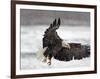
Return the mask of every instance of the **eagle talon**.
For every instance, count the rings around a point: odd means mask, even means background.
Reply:
[[[51,65],[51,62],[46,63],[49,65]]]

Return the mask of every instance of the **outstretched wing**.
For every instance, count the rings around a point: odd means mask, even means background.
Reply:
[[[57,21],[56,18],[53,22],[53,24],[52,22],[47,30],[46,28],[45,35],[49,32],[53,30],[57,30],[59,27],[61,23],[61,21],[59,17]]]
[[[69,61],[73,59],[75,60],[79,60],[90,56],[90,46],[85,45],[81,45],[81,43],[69,43],[70,47],[70,49],[66,48],[67,47],[62,47],[62,49],[53,57],[56,59],[62,61]]]
[[[58,20],[58,26],[60,26],[61,22],[60,17]]]

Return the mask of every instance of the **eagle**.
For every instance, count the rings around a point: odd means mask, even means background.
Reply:
[[[45,49],[44,53],[43,51],[43,55],[44,57],[43,62],[47,62],[48,65],[51,65],[52,56],[53,57],[58,60],[61,61],[71,61],[72,59],[79,60],[83,58],[91,56],[90,55],[90,46],[84,45],[83,45],[80,43],[72,43],[74,42],[70,43],[65,43],[63,39],[61,38],[60,37],[57,32],[56,30],[59,29],[59,28],[61,24],[61,20],[59,17],[58,19],[54,19],[54,20],[46,30],[45,29],[44,35],[42,40],[43,44],[43,49]]]

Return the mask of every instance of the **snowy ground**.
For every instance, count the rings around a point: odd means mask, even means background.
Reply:
[[[60,61],[53,58],[52,57],[52,62],[51,66],[48,66],[47,63],[42,62],[40,59],[37,59],[36,55],[32,53],[26,53],[25,55],[25,53],[21,55],[21,60],[22,66],[21,64],[21,69],[39,69],[52,68],[71,68],[84,67],[89,67],[90,65],[90,57],[82,59],[83,60],[76,60],[66,61],[68,62],[64,61]]]
[[[65,61],[60,61],[53,59],[52,58],[52,62],[51,66],[49,66],[45,63],[42,62],[39,58],[39,56],[37,59],[37,55],[36,53],[41,47],[42,49],[42,40],[45,29],[49,27],[43,26],[45,27],[39,26],[34,27],[30,26],[29,27],[27,26],[22,26],[21,29],[21,69],[40,69],[44,68],[42,69],[47,68],[71,68],[75,67],[73,68],[78,67],[89,67],[90,65],[90,56],[89,58],[85,58],[81,60],[75,60],[64,62]],[[71,26],[73,27],[61,27],[57,30],[58,34],[62,39],[67,40],[67,42],[76,42],[84,44],[86,44],[90,45],[90,29],[89,27],[81,26],[82,27],[78,26],[77,27]]]

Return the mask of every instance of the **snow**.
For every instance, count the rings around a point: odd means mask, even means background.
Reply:
[[[30,53],[34,52],[33,53],[38,51],[38,49],[42,47],[42,40],[44,33],[44,31],[49,27],[47,26],[43,25],[45,26],[21,26],[21,53],[27,53],[25,52]],[[72,42],[76,43],[74,42],[79,43],[86,44],[90,44],[90,28],[85,26],[61,26],[57,31],[59,36],[68,43],[68,42]]]
[[[90,65],[90,57],[81,59],[82,60],[77,60],[65,61],[67,62],[57,60],[53,58],[52,57],[52,62],[51,66],[48,66],[47,63],[44,63],[41,61],[43,57],[43,52],[44,50],[42,48],[42,40],[44,32],[48,27],[49,26],[45,26],[46,25],[42,26],[21,26],[21,60],[20,58],[21,64],[21,69],[41,69],[52,68],[50,69],[55,68],[69,68],[84,67],[89,67]],[[87,45],[86,44],[90,45],[90,27],[84,26],[61,26],[57,31],[58,35],[67,43],[72,42],[76,43],[75,42],[83,44]]]
[[[27,53],[26,56],[22,57],[21,60],[21,69],[23,69],[27,70],[28,68],[28,70],[33,69],[44,69],[51,68],[49,69],[58,68],[71,68],[84,67],[89,67],[90,65],[90,57],[81,59],[82,60],[78,60],[64,61],[60,61],[53,58],[52,59],[52,64],[50,66],[46,63],[42,62],[41,60],[37,58],[35,54],[32,53],[32,54]],[[25,56],[25,53],[24,54]]]

